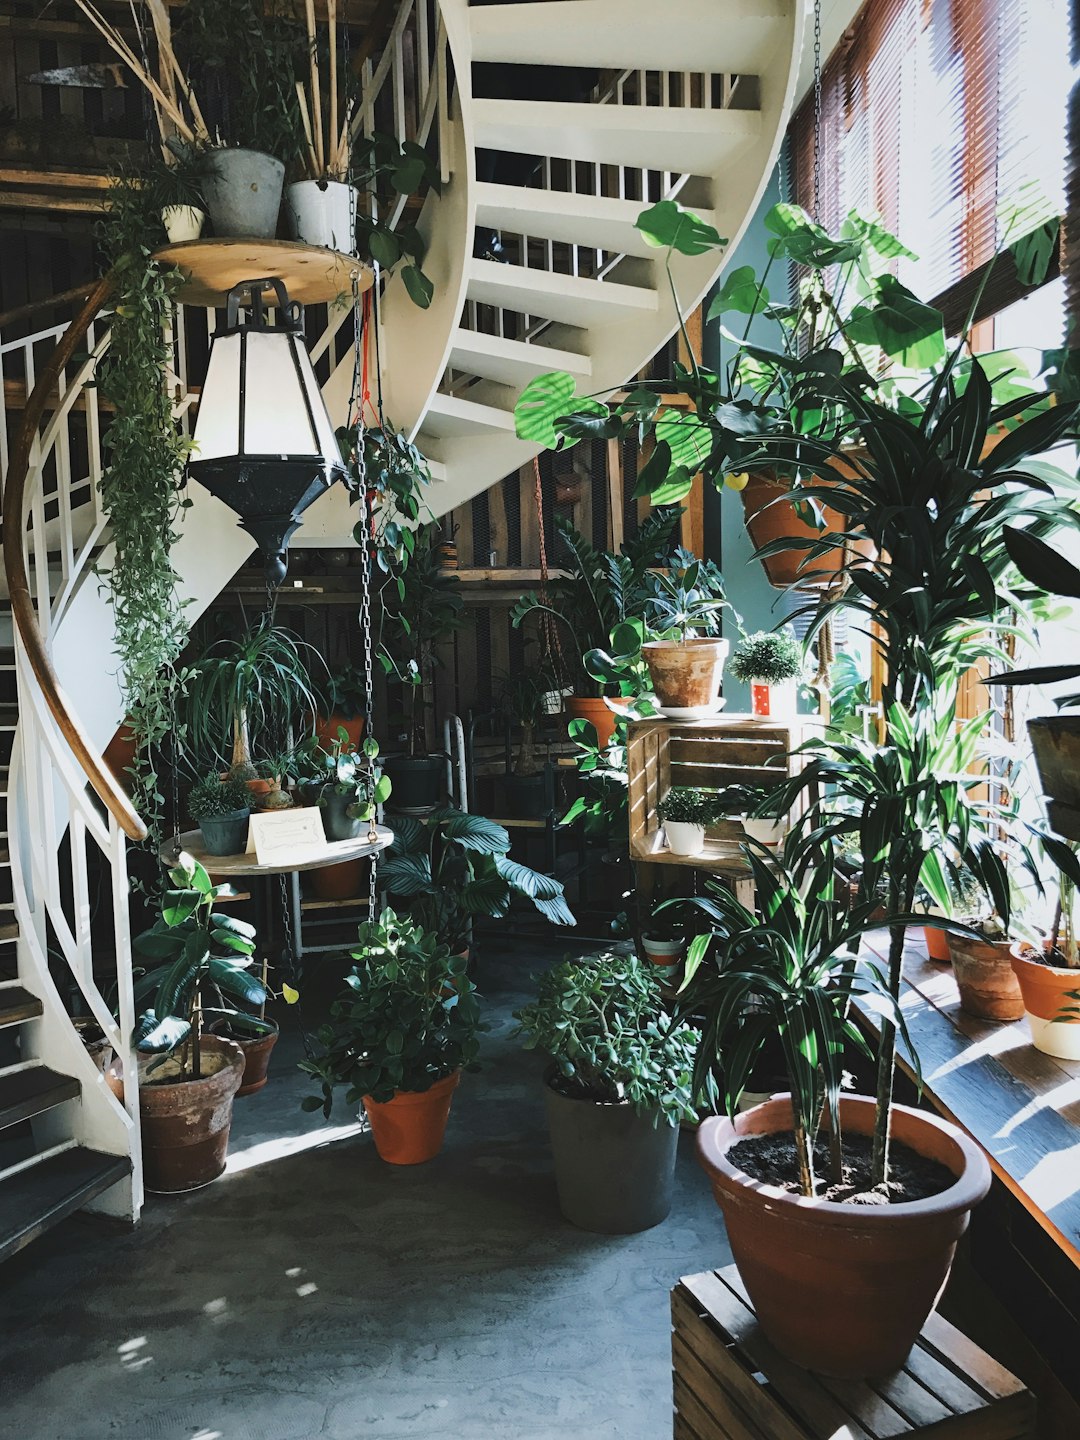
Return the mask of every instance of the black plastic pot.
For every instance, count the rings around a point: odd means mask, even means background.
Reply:
[[[356,798],[354,793],[343,794],[330,790],[325,790],[318,801],[322,814],[324,831],[327,841],[341,841],[353,839],[359,836],[366,823],[360,819],[351,818],[347,813],[349,807],[355,803]]]
[[[392,788],[389,804],[394,810],[405,814],[426,812],[438,805],[442,796],[445,762],[442,756],[430,755],[421,757],[389,756],[383,760],[384,773],[391,778]]]
[[[548,792],[547,775],[542,771],[532,775],[522,775],[508,774],[505,779],[508,810],[512,817],[520,819],[543,818],[552,807]]]
[[[638,1115],[628,1103],[603,1103],[565,1097],[545,1084],[545,1097],[560,1208],[566,1220],[587,1231],[610,1234],[636,1233],[661,1223],[671,1210],[679,1127]]]
[[[246,808],[220,816],[196,818],[201,832],[206,853],[221,856],[239,854],[245,851],[250,810]]]

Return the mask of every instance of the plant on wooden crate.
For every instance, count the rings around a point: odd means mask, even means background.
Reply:
[[[468,948],[470,921],[475,917],[500,918],[507,914],[515,895],[529,900],[545,918],[555,925],[574,925],[575,920],[566,903],[562,883],[509,858],[510,838],[505,828],[482,816],[445,806],[420,819],[397,815],[394,821],[394,841],[380,866],[380,881],[391,896],[400,901],[411,918],[458,952]]]
[[[563,961],[537,979],[537,999],[514,1012],[525,1047],[546,1053],[550,1060],[544,1084],[560,1202],[564,1216],[584,1229],[627,1234],[661,1222],[670,1209],[679,1120],[696,1118],[691,1080],[698,1031],[669,1017],[653,970],[635,956],[606,953]]]
[[[321,1053],[301,1063],[301,1069],[321,1085],[321,1095],[306,1097],[301,1107],[330,1116],[336,1087],[346,1087],[346,1104],[364,1103],[380,1157],[391,1163],[410,1164],[430,1159],[441,1147],[452,1096],[462,1070],[476,1070],[482,1024],[476,990],[466,971],[466,962],[432,932],[386,908],[377,921],[359,926],[359,946],[342,995],[332,1003],[330,1021],[317,1032]]]
[[[757,631],[742,640],[733,654],[730,663],[731,673],[737,680],[748,683],[756,682],[768,685],[779,685],[796,679],[801,675],[804,664],[804,649],[789,627],[778,631]]]

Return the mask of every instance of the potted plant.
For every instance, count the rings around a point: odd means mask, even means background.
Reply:
[[[166,147],[163,156],[154,156],[139,176],[140,183],[148,189],[155,209],[159,211],[168,240],[173,244],[199,240],[206,218],[206,213],[202,190],[204,162],[201,152],[197,148],[175,143],[172,147]]]
[[[663,1222],[670,1210],[680,1119],[697,1119],[692,1104],[691,1076],[698,1033],[691,1026],[675,1023],[665,1011],[654,971],[635,956],[606,953],[560,962],[537,980],[537,999],[514,1013],[526,1048],[545,1052],[550,1062],[543,1081],[560,1208],[566,1219],[583,1229],[608,1234],[635,1233]]]
[[[1080,1059],[1080,952],[1075,913],[1077,887],[1080,882],[1080,866],[1074,846],[1055,836],[1042,834],[1042,845],[1057,869],[1058,897],[1049,934],[1043,938],[1036,935],[1014,942],[1011,951],[1012,966],[1022,994],[1024,1011],[1034,1046],[1045,1054],[1071,1060]]]
[[[956,1128],[919,1111],[894,1106],[892,1167],[888,1203],[862,1203],[875,1193],[872,1160],[875,1102],[841,1093],[846,1051],[853,1045],[869,1059],[872,1051],[848,1013],[855,1000],[867,997],[902,1028],[902,1017],[883,974],[857,959],[861,933],[877,923],[867,901],[850,908],[842,892],[830,837],[791,837],[775,863],[749,855],[761,917],[741,905],[730,890],[714,882],[698,904],[711,925],[688,953],[680,1009],[701,1017],[702,1035],[693,1084],[727,1114],[702,1122],[697,1149],[721,1207],[733,1252],[759,1320],[773,1344],[796,1363],[823,1374],[855,1377],[898,1370],[942,1287],[971,1208],[989,1191],[990,1169],[983,1153]],[[777,1037],[781,1041],[790,1092],[738,1114],[739,1103],[765,1044]]]
[[[1024,1000],[1011,962],[1012,944],[1008,926],[997,913],[961,916],[971,933],[946,932],[949,954],[960,995],[961,1009],[980,1019],[1004,1022],[1017,1020],[1024,1015]]]
[[[660,910],[654,909],[641,928],[641,947],[647,960],[655,966],[667,969],[677,964],[682,957],[687,945],[686,922],[677,908],[669,906]]]
[[[793,720],[797,714],[798,696],[797,681],[803,670],[804,660],[803,648],[789,627],[778,631],[753,633],[742,640],[732,656],[730,670],[735,679],[750,684],[751,712],[756,718]]]
[[[505,777],[505,784],[509,814],[517,818],[537,818],[549,813],[553,806],[548,767],[538,761],[536,753],[536,733],[546,714],[546,701],[554,683],[550,668],[542,663],[538,666],[529,666],[519,674],[505,677],[501,698],[502,707],[508,721],[520,726],[520,737],[517,743],[511,770]]]
[[[612,645],[612,637],[622,635],[629,626],[628,644],[640,652],[646,602],[651,592],[648,580],[649,568],[664,563],[670,551],[679,509],[657,509],[647,516],[634,540],[625,543],[618,555],[597,549],[563,516],[555,515],[555,526],[560,542],[559,562],[564,574],[551,580],[544,596],[531,592],[521,597],[510,614],[515,629],[535,615],[541,625],[549,622],[558,627],[574,690],[565,707],[570,718],[588,720],[595,728],[601,749],[611,743],[616,720],[612,707],[628,703],[619,680],[587,666],[586,657],[604,655]]]
[[[326,681],[318,686],[319,701],[314,730],[315,736],[324,749],[329,749],[343,728],[353,749],[358,749],[362,738],[368,701],[366,681],[363,671],[355,666],[348,664],[329,671]]]
[[[192,789],[188,804],[189,813],[201,831],[206,854],[220,856],[240,854],[245,850],[250,809],[250,792],[245,782],[236,776],[227,775],[223,778],[215,773],[202,778]]]
[[[701,568],[696,560],[684,568],[675,568],[653,577],[655,590],[645,605],[647,620],[658,636],[641,645],[661,711],[675,718],[695,718],[713,713],[721,707],[720,689],[728,642],[718,637],[719,613],[728,602],[697,585]]]
[[[346,990],[332,1005],[330,1022],[317,1033],[322,1054],[301,1063],[301,1069],[321,1083],[323,1095],[306,1097],[303,1109],[331,1114],[335,1087],[347,1085],[346,1102],[352,1107],[362,1100],[380,1158],[389,1163],[403,1165],[424,1163],[441,1150],[452,1099],[462,1071],[476,1069],[481,1021],[475,987],[468,977],[465,963],[431,932],[386,908],[378,921],[359,926],[360,949],[352,954],[357,962],[346,979]]]
[[[160,919],[132,943],[136,954],[154,965],[135,981],[136,1006],[147,1004],[137,1020],[136,1043],[140,1054],[139,1097],[146,1188],[168,1194],[201,1187],[219,1176],[224,1170],[234,1097],[243,1081],[246,1062],[241,1048],[230,1040],[205,1032],[207,1018],[244,1026],[254,1022],[234,1005],[261,1006],[268,996],[260,981],[248,973],[256,935],[252,926],[214,909],[224,886],[214,886],[203,865],[184,852],[168,874],[172,886],[162,897]],[[118,1061],[106,1073],[111,1087],[122,1099],[123,1079]]]
[[[453,807],[442,807],[422,818],[395,816],[394,840],[381,862],[378,874],[387,892],[402,903],[410,918],[448,945],[454,954],[467,951],[472,917],[500,918],[508,913],[514,895],[528,899],[547,920],[556,925],[572,925],[576,922],[566,903],[562,883],[509,858],[510,838],[505,828],[482,816],[463,812]]]
[[[736,784],[724,788],[716,793],[716,818],[722,817],[738,820],[747,839],[767,848],[774,848],[782,842],[788,830],[788,822],[785,814],[777,813],[775,786]]]
[[[371,738],[364,742],[363,754],[353,749],[349,735],[343,726],[324,757],[324,768],[321,778],[308,787],[315,792],[315,802],[321,810],[326,838],[330,843],[354,839],[362,833],[363,827],[373,820],[377,806],[383,804],[390,794],[392,786],[389,777],[376,775],[374,765],[378,755],[378,744]]]
[[[668,848],[674,855],[689,856],[700,854],[704,847],[707,827],[715,823],[725,813],[717,800],[717,793],[689,787],[671,787],[657,805],[657,813],[664,826]]]
[[[406,752],[385,756],[384,767],[394,784],[395,810],[409,814],[423,813],[439,804],[446,759],[429,751],[427,728],[429,697],[439,659],[438,648],[452,637],[463,623],[463,603],[457,578],[440,571],[437,554],[438,526],[433,522],[416,530],[409,562],[393,567],[394,583],[383,585],[384,643],[378,655],[384,671],[402,683],[405,705]]]

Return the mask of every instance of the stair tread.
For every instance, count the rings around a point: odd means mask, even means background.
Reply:
[[[0,1129],[29,1118],[79,1095],[81,1087],[77,1078],[56,1072],[44,1065],[36,1065],[6,1073],[0,1072]]]
[[[579,327],[586,327],[604,318],[656,313],[660,302],[656,290],[612,281],[572,276],[473,258],[470,265],[467,294],[469,299]]]
[[[611,164],[711,177],[736,166],[761,135],[761,115],[757,110],[703,109],[632,105],[596,105],[585,103],[479,98],[472,102],[476,145],[519,154],[536,154],[601,164]]]
[[[443,437],[491,431],[514,433],[514,417],[513,412],[438,392],[433,396],[424,421],[425,430],[432,434]]]
[[[792,0],[671,0],[659,7],[651,0],[577,0],[573,25],[567,24],[556,0],[470,8],[469,17],[474,61],[573,66],[598,64],[610,69],[639,69],[701,72],[703,56],[711,73],[757,74],[772,61],[789,34]]]
[[[44,1012],[41,1000],[21,986],[0,986],[0,1027],[11,1025],[39,1016]]]
[[[642,201],[572,192],[480,182],[476,185],[477,225],[512,234],[518,234],[643,258],[656,259],[657,252],[634,225],[645,206]],[[713,209],[699,205],[689,205],[707,223],[719,226],[719,218]]]
[[[130,1157],[106,1154],[82,1147],[73,1147],[25,1169],[0,1183],[0,1261],[8,1258],[131,1172]]]
[[[453,369],[519,388],[534,376],[553,370],[563,370],[586,379],[592,372],[591,357],[535,343],[529,343],[458,327],[454,335],[450,362]]]

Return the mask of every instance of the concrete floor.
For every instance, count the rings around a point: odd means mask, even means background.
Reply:
[[[339,1107],[329,1125],[298,1108],[308,1086],[294,1066],[302,1048],[296,1032],[284,1036],[273,1057],[271,1082],[261,1094],[236,1102],[229,1171],[218,1183],[183,1198],[148,1197],[139,1229],[119,1234],[77,1218],[0,1268],[0,1433],[23,1440],[340,1440],[421,1437],[428,1440],[663,1440],[672,1434],[668,1294],[677,1278],[730,1260],[721,1222],[687,1134],[681,1138],[676,1204],[666,1223],[639,1236],[601,1237],[574,1229],[558,1213],[539,1088],[540,1061],[509,1038],[528,974],[557,956],[514,942],[514,967],[487,962],[479,975],[493,1027],[484,1042],[484,1073],[466,1077],[456,1095],[444,1153],[428,1166],[398,1170],[379,1161],[369,1140]]]

